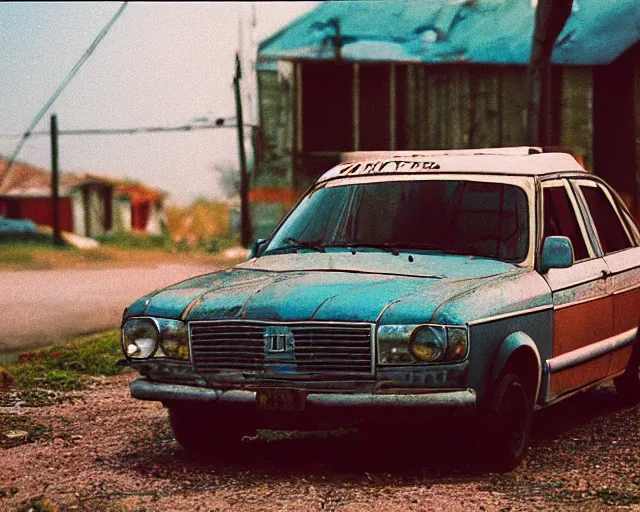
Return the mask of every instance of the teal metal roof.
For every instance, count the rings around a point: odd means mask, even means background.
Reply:
[[[335,20],[339,20],[343,43],[341,54],[343,60],[356,62],[375,61],[395,61],[433,63],[466,62],[502,64],[528,64],[530,56],[535,12],[530,0],[458,0],[388,1],[363,0],[357,1],[325,2],[261,43],[259,47],[259,68],[274,66],[276,60],[308,59],[317,60],[331,60],[335,58]],[[610,63],[640,39],[640,0],[574,0],[573,11],[556,44],[552,59],[554,63],[565,65],[600,65]]]

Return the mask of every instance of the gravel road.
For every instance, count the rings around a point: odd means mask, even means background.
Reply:
[[[161,404],[131,400],[127,386],[133,374],[93,380],[90,389],[77,393],[72,400],[48,407],[11,409],[13,413],[53,428],[50,438],[0,451],[0,510],[11,510],[35,496],[42,496],[56,510],[113,511],[238,510],[264,511],[295,510],[384,511],[429,510],[458,511],[558,510],[567,511],[640,510],[640,405],[631,407],[620,404],[611,385],[604,385],[536,414],[530,454],[522,466],[508,474],[491,474],[473,468],[456,438],[440,427],[408,424],[403,432],[372,442],[351,431],[328,435],[311,433],[288,436],[265,435],[246,440],[237,455],[217,461],[190,457],[174,441]]]
[[[140,268],[76,269],[5,271],[0,271],[0,309],[3,319],[0,335],[0,353],[35,348],[77,335],[119,327],[123,309],[138,297],[155,290],[192,276],[216,270],[212,267],[178,264],[164,264]]]

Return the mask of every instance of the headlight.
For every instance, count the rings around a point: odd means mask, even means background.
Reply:
[[[380,364],[442,363],[456,362],[464,360],[467,356],[469,347],[467,329],[462,326],[425,325],[384,325],[379,327],[377,332],[378,360]]]
[[[123,349],[128,357],[138,359],[150,358],[155,352],[157,348],[158,336],[159,333],[153,320],[146,318],[134,318],[125,322],[122,329],[122,333]]]
[[[189,359],[189,355],[188,340],[186,326],[183,322],[177,320],[157,319],[160,331],[160,348],[163,355],[174,358],[183,359]]]
[[[409,349],[415,358],[422,361],[429,362],[435,361],[440,359],[444,356],[446,349],[446,332],[444,327],[440,326],[434,326],[426,325],[415,328],[411,333],[409,343]]]
[[[447,346],[446,359],[449,361],[459,361],[465,359],[467,356],[469,346],[468,341],[467,331],[465,328],[453,327],[447,327]]]
[[[158,318],[132,318],[125,322],[122,329],[122,335],[123,349],[127,356],[133,359],[144,359],[152,357],[167,357],[188,360],[189,356],[188,339],[186,325],[182,321]]]
[[[409,325],[384,325],[379,327],[377,332],[378,350],[378,359],[381,364],[406,364],[414,362],[414,358],[409,351],[409,339],[411,332],[415,326]]]

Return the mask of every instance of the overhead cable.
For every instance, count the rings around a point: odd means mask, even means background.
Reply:
[[[58,135],[109,135],[168,132],[174,132],[224,128],[238,128],[234,118],[218,118],[215,123],[201,124],[190,124],[177,126],[155,127],[118,128],[108,129],[101,129],[97,128],[91,129],[79,129],[59,130]],[[51,132],[45,131],[40,131],[36,132],[31,132],[29,136],[49,136]],[[22,136],[19,134],[0,133],[0,138],[16,138]],[[254,128],[257,126],[245,123],[245,127]]]
[[[25,132],[22,136],[9,160],[4,176],[7,176],[10,169],[26,140],[32,133],[32,131],[38,123],[75,75],[104,38],[125,9],[127,2],[126,0],[101,31],[79,60],[69,72],[50,98],[38,112]]]

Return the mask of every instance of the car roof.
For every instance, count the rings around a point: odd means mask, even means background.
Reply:
[[[359,177],[370,175],[418,174],[457,173],[500,174],[526,176],[541,176],[566,172],[580,172],[587,173],[580,163],[568,152],[560,151],[546,152],[540,147],[511,147],[509,148],[495,148],[431,151],[380,151],[343,153],[343,162],[326,172],[318,179],[318,183],[337,178]]]

